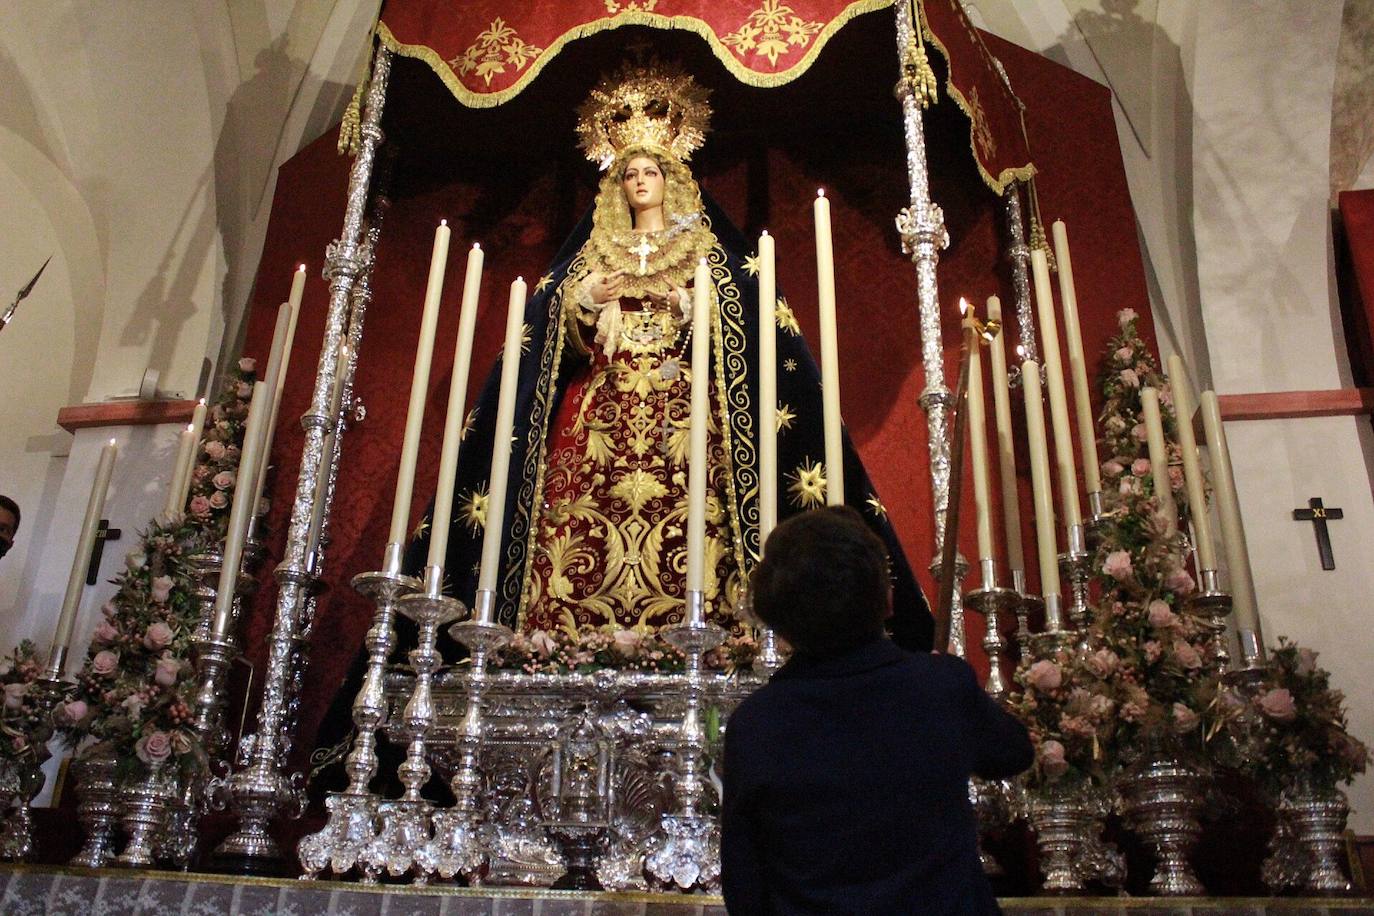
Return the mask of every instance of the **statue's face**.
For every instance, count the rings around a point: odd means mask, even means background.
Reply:
[[[665,180],[661,169],[655,160],[644,156],[636,156],[626,164],[621,178],[622,188],[631,209],[636,212],[640,212],[662,206],[664,198]]]

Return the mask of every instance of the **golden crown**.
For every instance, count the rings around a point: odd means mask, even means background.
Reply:
[[[647,146],[662,150],[684,163],[702,145],[708,128],[710,109],[707,100],[709,93],[678,65],[652,61],[648,64],[626,62],[615,74],[604,76],[579,109],[577,129],[579,144],[589,159],[603,170],[609,167],[619,152],[630,146]]]

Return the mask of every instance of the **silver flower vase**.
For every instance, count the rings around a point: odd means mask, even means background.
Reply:
[[[1122,809],[1129,826],[1156,857],[1155,873],[1149,883],[1150,892],[1160,896],[1202,896],[1206,890],[1196,877],[1188,860],[1201,835],[1199,813],[1203,803],[1203,777],[1197,768],[1187,761],[1170,745],[1152,743],[1151,748],[1120,778],[1119,785],[1123,802]]]
[[[117,760],[106,748],[94,748],[75,763],[74,774],[79,800],[77,816],[84,830],[85,840],[82,849],[69,861],[71,865],[89,868],[101,868],[110,865],[115,855],[115,834],[119,823],[121,810],[115,776]]]
[[[122,811],[121,822],[127,836],[125,847],[115,860],[115,864],[127,867],[148,867],[153,864],[164,829],[168,808],[174,796],[174,777],[163,763],[149,764],[146,770],[132,777],[120,790]]]
[[[1035,834],[1043,878],[1042,889],[1045,894],[1068,895],[1085,893],[1086,888],[1078,863],[1091,818],[1092,807],[1085,789],[1081,784],[1055,782],[1028,792],[1026,802],[1028,819]]]
[[[1353,887],[1341,869],[1340,860],[1344,842],[1343,834],[1349,809],[1344,793],[1332,786],[1320,786],[1305,777],[1283,793],[1277,806],[1278,827],[1271,843],[1271,854],[1263,864],[1262,877],[1273,892],[1295,887],[1306,893],[1319,896],[1349,894]]]

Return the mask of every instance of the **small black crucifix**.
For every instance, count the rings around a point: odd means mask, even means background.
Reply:
[[[105,545],[109,541],[118,541],[122,535],[122,530],[117,528],[110,528],[108,519],[101,519],[96,534],[86,580],[86,585],[95,585],[99,578],[99,571]]]
[[[1327,524],[1327,520],[1338,520],[1343,518],[1343,510],[1339,508],[1330,508],[1324,507],[1322,499],[1318,497],[1308,499],[1309,509],[1293,509],[1293,519],[1313,522],[1323,570],[1334,570],[1335,566],[1333,553]]]

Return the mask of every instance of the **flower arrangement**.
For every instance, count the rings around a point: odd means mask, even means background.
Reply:
[[[1121,661],[1113,650],[1103,647],[1086,654],[1068,647],[1058,649],[1052,657],[1025,660],[1013,677],[1021,689],[1009,697],[1009,708],[1027,727],[1036,750],[1032,781],[1043,786],[1054,782],[1106,784],[1115,764],[1115,735],[1120,708],[1115,677]]]
[[[122,764],[132,765],[135,760],[145,766],[173,761],[179,769],[200,768],[204,763],[199,741],[190,728],[195,681],[191,660],[191,642],[200,611],[192,596],[193,572],[188,561],[200,544],[201,529],[188,517],[154,522],[142,537],[142,548],[127,555],[124,571],[116,577],[117,594],[102,607],[102,621],[96,626],[88,656],[76,679],[76,690],[61,728],[72,746],[90,735],[112,748]]]
[[[208,545],[217,543],[225,534],[255,371],[254,359],[241,359],[217,402],[210,408],[192,477],[186,513],[153,520],[141,537],[139,546],[126,556],[124,569],[114,580],[118,592],[104,605],[71,700],[59,711],[58,724],[71,747],[91,736],[113,751],[123,770],[172,763],[181,772],[200,770],[205,764],[204,752],[190,727],[196,686],[191,649],[201,610],[195,599],[196,573],[188,560]]]
[[[26,766],[40,762],[46,735],[52,729],[36,699],[34,685],[42,673],[43,665],[32,642],[24,640],[0,663],[0,688],[3,692],[3,706],[0,710],[0,759],[13,765]]]
[[[1249,695],[1252,750],[1243,766],[1275,800],[1303,779],[1323,790],[1332,790],[1339,784],[1349,784],[1357,774],[1364,772],[1371,758],[1368,747],[1349,733],[1342,692],[1330,687],[1330,674],[1316,664],[1318,653],[1281,638],[1277,647],[1271,649],[1261,685]]]
[[[536,630],[530,634],[517,633],[507,645],[494,655],[493,662],[495,668],[545,674],[585,673],[603,669],[612,669],[661,673],[679,672],[685,669],[685,655],[656,632],[638,629],[624,629],[610,625],[595,629],[586,629],[574,634],[564,630]],[[707,669],[730,672],[748,666],[757,653],[757,643],[752,635],[731,635],[721,646],[704,654],[703,663]]]

